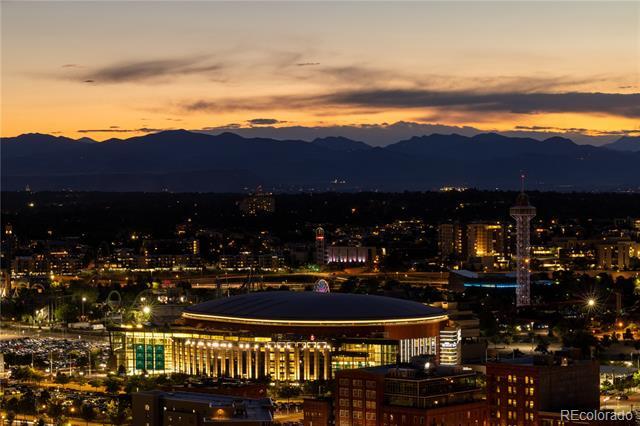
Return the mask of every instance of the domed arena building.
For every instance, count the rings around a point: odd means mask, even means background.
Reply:
[[[191,306],[185,309],[180,320],[170,327],[119,328],[113,334],[119,365],[124,365],[129,374],[178,372],[216,377],[255,378],[270,377],[275,381],[329,380],[337,370],[393,364],[399,361],[407,361],[414,355],[431,354],[438,357],[440,350],[440,335],[447,321],[446,311],[413,301],[379,296],[322,292],[267,291],[217,299]]]

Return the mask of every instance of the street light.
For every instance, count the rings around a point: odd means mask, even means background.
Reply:
[[[152,309],[148,306],[144,306],[142,310],[145,315],[146,315],[150,314],[151,310]]]
[[[83,296],[81,300],[82,300],[82,314],[83,320],[85,315],[84,310],[84,305],[87,299],[87,298]]]
[[[591,298],[589,299],[588,299],[587,303],[588,307],[594,307],[596,303],[595,299]]]

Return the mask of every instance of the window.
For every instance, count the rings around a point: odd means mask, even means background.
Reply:
[[[367,380],[366,383],[366,387],[370,389],[375,389],[376,387],[376,382],[371,380]]]
[[[366,408],[369,409],[375,409],[376,407],[376,402],[374,401],[366,401]]]
[[[347,388],[341,387],[339,390],[339,396],[344,397],[348,397],[349,395],[349,389]]]
[[[362,398],[363,392],[361,389],[352,389],[352,394],[354,398]]]
[[[376,413],[374,412],[367,412],[365,417],[367,421],[368,420],[376,420]]]
[[[376,397],[376,391],[374,390],[367,390],[366,393],[366,398],[369,399],[375,399]]]
[[[349,399],[345,398],[341,398],[339,401],[339,405],[342,407],[349,407]]]
[[[362,387],[362,380],[358,379],[354,379],[352,382],[353,386],[356,387]]]
[[[349,417],[349,410],[340,410],[339,415],[341,417]]]
[[[353,400],[353,402],[352,404],[354,408],[362,408],[363,404],[362,405],[362,400]]]
[[[342,386],[348,386],[349,384],[349,379],[345,378],[341,378],[339,381],[339,384]]]
[[[362,419],[362,411],[353,411],[353,418],[356,419]]]

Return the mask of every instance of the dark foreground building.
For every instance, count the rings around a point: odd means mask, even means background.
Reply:
[[[271,400],[267,398],[257,399],[249,399],[223,395],[216,395],[186,392],[175,392],[150,391],[132,394],[132,404],[133,424],[137,426],[202,426],[211,425],[268,426],[272,424],[273,418],[273,408]]]
[[[584,424],[595,425],[621,425],[631,424],[624,421],[601,421],[571,422],[561,417],[562,410],[578,410],[589,412],[600,409],[599,390],[599,363],[594,360],[575,359],[570,353],[519,359],[511,359],[487,364],[487,397],[491,426],[564,426]]]
[[[487,407],[480,388],[476,381],[476,373],[459,367],[436,366],[426,361],[419,367],[415,365],[388,366],[341,371],[336,374],[336,391],[334,403],[335,415],[335,424],[339,426],[445,426],[449,425],[472,426],[483,426],[488,424]]]

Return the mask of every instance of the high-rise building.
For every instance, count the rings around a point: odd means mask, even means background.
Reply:
[[[241,212],[250,216],[256,216],[262,214],[267,214],[275,212],[275,199],[271,193],[267,192],[263,192],[261,187],[258,187],[256,192],[243,199],[239,204],[239,208]]]
[[[325,236],[323,227],[318,227],[315,232],[315,254],[316,264],[323,266],[326,262]]]
[[[463,226],[457,223],[445,223],[438,226],[438,244],[439,254],[442,259],[446,259],[452,257],[458,258],[460,259],[464,257],[466,248],[464,242],[465,235]]]
[[[504,254],[504,237],[503,228],[500,223],[471,223],[467,225],[467,249],[468,257],[492,257]]]
[[[530,225],[531,219],[536,215],[536,209],[530,204],[528,196],[522,191],[517,197],[515,205],[510,208],[510,215],[516,220],[516,267],[517,269],[516,306],[520,307],[530,305],[530,258],[531,254],[530,241]]]
[[[597,264],[598,268],[608,270],[614,269],[621,270],[626,270],[630,268],[632,264],[632,259],[636,259],[640,258],[640,242],[620,240],[612,240],[610,241],[606,241],[596,246],[597,250]]]

